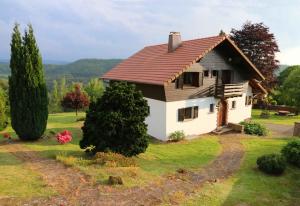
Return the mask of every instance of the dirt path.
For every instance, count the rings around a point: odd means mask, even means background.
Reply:
[[[187,172],[183,174],[176,174],[172,176],[165,177],[163,181],[159,183],[152,183],[145,187],[134,187],[129,189],[125,189],[101,185],[92,185],[89,177],[79,171],[61,164],[54,160],[39,157],[36,153],[29,150],[19,144],[13,144],[5,146],[8,151],[24,161],[25,166],[40,173],[48,186],[53,188],[57,191],[59,195],[48,198],[41,198],[32,200],[28,202],[24,202],[20,205],[91,205],[116,205],[120,206],[125,205],[131,206],[136,205],[158,205],[165,202],[169,202],[172,204],[177,204],[179,200],[186,196],[190,195],[204,183],[208,181],[213,182],[217,180],[226,178],[239,168],[244,152],[243,148],[238,138],[233,138],[228,136],[220,137],[220,142],[222,146],[222,153],[211,163],[197,172]]]
[[[293,125],[289,125],[277,124],[265,123],[265,126],[272,132],[272,136],[275,137],[286,137],[293,136],[293,131],[294,127]]]

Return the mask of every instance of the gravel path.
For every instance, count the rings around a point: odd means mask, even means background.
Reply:
[[[268,123],[263,124],[272,132],[272,136],[275,137],[284,137],[293,136],[293,132],[294,126],[292,125],[290,125],[276,124]]]
[[[185,197],[190,195],[203,184],[207,182],[214,182],[227,177],[239,169],[244,153],[244,151],[239,139],[235,137],[224,136],[219,138],[222,148],[221,154],[212,162],[197,172],[188,171],[183,174],[179,173],[166,177],[160,183],[152,183],[144,187],[135,187],[127,189],[102,185],[93,185],[89,177],[81,172],[73,168],[65,166],[57,161],[40,157],[34,152],[29,150],[18,143],[5,145],[5,149],[23,161],[25,166],[30,169],[38,172],[41,174],[46,185],[56,190],[59,195],[48,198],[35,198],[27,202],[20,203],[20,205],[57,205],[61,206],[72,205],[87,205],[91,206],[96,205],[106,206],[115,205],[121,206],[148,205],[158,205],[165,202],[172,204],[178,204],[181,198],[179,197]],[[16,201],[10,199],[2,200],[2,204],[0,198],[0,206],[3,205],[4,201],[9,205],[16,205]]]

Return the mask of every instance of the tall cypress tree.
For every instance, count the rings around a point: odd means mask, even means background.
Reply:
[[[11,46],[11,58],[10,63],[11,71],[11,75],[9,79],[9,95],[11,110],[11,125],[21,140],[35,140],[41,137],[44,132],[45,131],[48,117],[48,99],[47,90],[44,77],[44,74],[41,56],[34,36],[32,26],[30,25],[24,36],[22,39],[19,30],[18,25],[15,25],[13,32]]]

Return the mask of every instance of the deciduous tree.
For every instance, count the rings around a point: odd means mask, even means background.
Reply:
[[[262,84],[269,90],[275,86],[276,81],[275,72],[278,68],[279,61],[275,57],[275,53],[280,51],[279,50],[277,43],[273,33],[270,32],[268,27],[262,23],[252,23],[248,21],[244,24],[240,30],[234,29],[231,30],[231,37],[237,45],[243,52],[254,64],[261,72],[267,79]]]
[[[81,88],[79,84],[75,84],[75,90],[67,93],[61,102],[62,107],[66,108],[75,109],[76,113],[76,117],[78,113],[78,110],[87,107],[89,104],[89,100],[87,95],[81,91]]]
[[[102,81],[97,78],[92,78],[85,87],[85,90],[89,96],[91,102],[96,102],[97,99],[102,96],[102,95],[104,91],[104,86]]]

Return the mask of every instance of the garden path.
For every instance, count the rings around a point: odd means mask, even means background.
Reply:
[[[26,167],[40,173],[47,186],[52,188],[58,192],[58,195],[47,198],[34,198],[28,201],[20,202],[20,205],[61,205],[65,206],[70,205],[99,205],[103,206],[108,205],[128,206],[139,205],[158,205],[167,202],[171,204],[178,204],[184,198],[194,193],[195,190],[199,189],[201,185],[207,182],[213,183],[226,178],[238,170],[244,154],[244,150],[240,140],[239,136],[234,136],[226,135],[218,138],[222,146],[222,152],[216,159],[206,166],[196,171],[187,171],[183,173],[178,173],[171,176],[167,176],[160,182],[152,183],[144,187],[136,187],[125,189],[121,187],[114,187],[103,185],[93,185],[91,180],[88,176],[77,170],[71,167],[67,167],[60,163],[52,159],[42,158],[35,152],[31,151],[17,142],[4,146],[8,151],[23,161]],[[6,201],[7,205],[16,205],[17,201],[13,199],[1,200]]]

